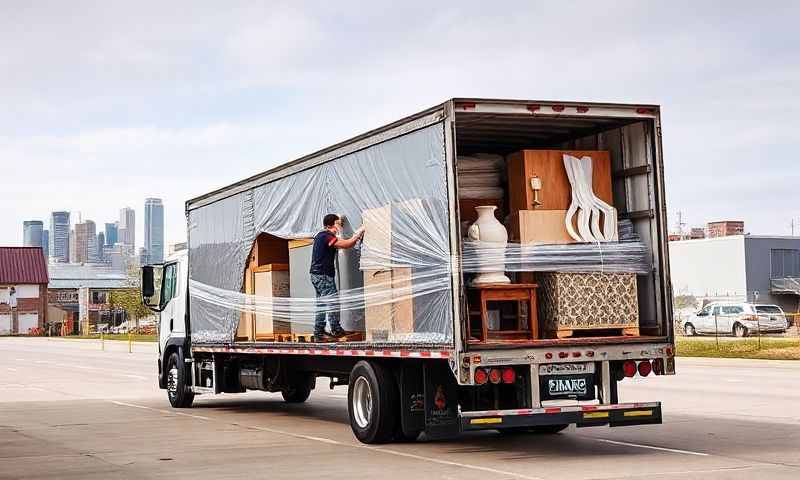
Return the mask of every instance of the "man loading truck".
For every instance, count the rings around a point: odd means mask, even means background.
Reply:
[[[314,238],[310,271],[310,279],[315,289],[317,300],[317,311],[315,319],[314,340],[318,342],[328,342],[351,334],[340,326],[338,307],[329,312],[330,316],[330,333],[325,331],[326,319],[326,311],[336,305],[335,300],[338,293],[335,280],[335,262],[337,249],[350,249],[361,239],[365,231],[363,226],[358,229],[350,239],[342,239],[338,237],[342,230],[342,220],[337,214],[327,214],[323,219],[323,229]]]

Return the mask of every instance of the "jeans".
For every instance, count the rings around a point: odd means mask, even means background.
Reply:
[[[321,335],[325,333],[326,317],[326,310],[334,310],[328,312],[330,323],[331,332],[336,333],[342,329],[339,318],[339,312],[336,303],[338,293],[334,278],[326,275],[310,274],[311,282],[315,288],[317,299],[317,311],[315,319],[314,335]]]

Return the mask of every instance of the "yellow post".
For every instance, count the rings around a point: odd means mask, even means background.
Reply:
[[[128,341],[129,353],[132,353],[132,335],[129,331],[128,333]]]
[[[101,341],[101,350],[105,351],[104,350],[104,337],[103,332],[100,333]]]

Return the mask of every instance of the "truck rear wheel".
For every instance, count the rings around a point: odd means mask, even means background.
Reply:
[[[292,385],[281,391],[284,400],[288,403],[302,403],[306,401],[310,395],[316,380],[316,376],[309,374],[305,375],[301,374],[297,374]]]
[[[348,410],[352,431],[358,440],[368,444],[390,442],[396,433],[398,392],[394,378],[388,370],[380,364],[361,360],[357,363],[350,374],[348,394]]]
[[[194,392],[191,391],[187,381],[187,373],[184,362],[183,355],[178,351],[171,353],[168,359],[166,372],[167,378],[167,392],[169,401],[172,407],[177,408],[187,408],[191,407],[194,399]]]

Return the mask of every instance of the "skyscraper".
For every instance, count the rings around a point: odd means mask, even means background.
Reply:
[[[97,262],[96,256],[97,242],[96,227],[94,221],[88,220],[83,223],[79,223],[75,225],[75,263],[82,263]]]
[[[99,232],[96,239],[95,262],[104,262],[104,258],[103,251],[105,244],[105,236],[103,232]]]
[[[105,246],[112,246],[118,242],[118,227],[119,223],[115,222],[113,223],[105,223]]]
[[[164,256],[164,217],[162,200],[158,198],[147,198],[145,201],[145,222],[144,226],[145,246],[147,263],[159,263],[163,262]]]
[[[120,217],[118,231],[118,242],[135,248],[135,210],[128,207],[126,207],[120,210]]]
[[[44,255],[46,261],[49,261],[49,230],[44,229],[42,233],[42,247]]]
[[[27,246],[42,247],[43,226],[43,222],[38,220],[23,221],[23,246]]]
[[[70,243],[70,213],[66,211],[57,211],[51,213],[49,236],[49,252],[55,261],[60,262],[69,262],[70,258],[70,253],[69,249]]]

